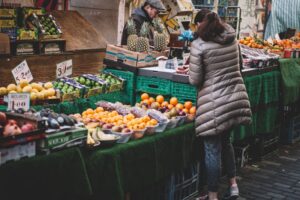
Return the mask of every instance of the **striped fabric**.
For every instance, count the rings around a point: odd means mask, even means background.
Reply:
[[[289,28],[296,29],[300,29],[300,0],[273,0],[272,3],[272,9],[271,14],[267,23],[266,29],[265,32],[265,39],[268,39],[269,37],[273,37],[277,34],[285,31]]]

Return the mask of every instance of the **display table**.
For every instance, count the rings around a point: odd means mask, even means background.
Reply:
[[[0,174],[1,180],[0,187],[1,199],[19,199],[18,197],[25,199],[53,199],[57,200],[64,199],[86,199],[90,198],[97,199],[113,200],[124,199],[125,192],[135,192],[148,187],[154,185],[167,177],[173,172],[181,169],[189,164],[194,158],[195,149],[193,145],[195,141],[194,128],[193,124],[188,124],[181,127],[177,128],[158,134],[124,144],[118,144],[112,147],[100,148],[92,150],[73,148],[61,151],[45,156],[40,156],[6,164],[0,167]]]

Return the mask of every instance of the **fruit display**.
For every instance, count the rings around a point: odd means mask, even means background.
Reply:
[[[0,96],[4,96],[10,93],[30,93],[30,98],[32,102],[35,102],[37,100],[57,99],[57,92],[53,87],[52,83],[51,82],[43,83],[30,83],[26,80],[21,80],[18,85],[14,84],[10,84],[6,87],[0,87]]]
[[[128,34],[127,43],[128,50],[132,51],[136,51],[137,43],[137,39],[138,39],[136,27],[135,23],[133,19],[129,19],[127,23],[127,30]]]
[[[5,137],[23,135],[21,134],[29,133],[37,130],[42,127],[41,126],[39,118],[22,114],[14,113],[6,113],[0,112],[0,138]]]
[[[56,132],[62,129],[64,130],[66,129],[70,129],[75,127],[75,125],[79,125],[76,119],[73,118],[62,113],[60,114],[54,112],[50,109],[43,109],[40,111],[35,113],[34,115],[43,119],[45,122],[47,130],[46,131],[47,133]]]
[[[30,30],[31,29],[27,29],[19,28],[17,31],[17,40],[37,40],[38,38],[38,33],[36,29]]]
[[[105,87],[106,89],[107,82],[94,75],[90,74],[84,74],[78,77],[75,77],[74,80],[79,83],[86,86],[88,91],[86,94],[86,97],[89,97],[97,94],[101,94],[105,92]]]
[[[149,51],[150,46],[149,43],[149,39],[147,38],[150,30],[149,25],[149,23],[148,22],[144,22],[141,28],[139,36],[137,40],[137,44],[136,44],[137,46],[136,51],[139,52],[145,52]]]
[[[156,98],[150,97],[148,93],[143,93],[141,96],[141,102],[136,104],[136,106],[140,107],[146,110],[149,109],[154,109],[159,111],[163,113],[167,116],[168,119],[171,119],[173,117],[190,115],[190,117],[194,117],[196,110],[195,106],[193,106],[192,102],[188,101],[183,104],[178,102],[178,99],[175,97],[171,97],[169,101],[165,100],[164,96],[160,95],[156,96]]]
[[[103,72],[99,74],[98,77],[99,78],[104,81],[105,81],[106,85],[106,92],[110,92],[122,90],[124,85],[125,80],[112,74],[113,73],[105,73]]]
[[[168,40],[167,36],[163,33],[164,28],[163,30],[162,24],[159,18],[157,18],[153,20],[154,27],[155,31],[154,36],[154,50],[157,51],[164,51],[167,47],[168,43],[167,39]]]
[[[252,48],[264,49],[273,52],[279,51],[283,51],[286,49],[296,49],[300,48],[300,43],[298,39],[298,35],[296,35],[296,36],[290,39],[288,39],[278,40],[274,39],[270,42],[261,39],[256,37],[246,37],[242,39],[239,40],[240,44],[245,45]]]
[[[87,88],[86,86],[79,83],[73,79],[71,78],[66,77],[56,80],[53,84],[54,88],[55,88],[61,91],[62,94],[61,97],[63,101],[68,100],[72,100],[78,98],[80,98],[84,96],[85,90],[87,90]]]
[[[267,67],[278,66],[278,63],[279,55],[266,51],[263,49],[259,49],[251,48],[247,46],[243,45],[240,45],[241,53],[243,56],[244,57],[243,62],[244,63],[243,67],[246,68],[260,68]]]

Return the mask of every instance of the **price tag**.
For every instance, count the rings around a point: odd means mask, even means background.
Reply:
[[[12,70],[12,73],[14,77],[17,84],[22,80],[28,80],[26,81],[31,82],[33,79],[33,77],[29,68],[26,60],[25,60],[22,62]]]
[[[30,108],[30,94],[28,93],[10,93],[12,94],[8,94],[8,109],[9,111],[16,110],[20,108],[21,108],[25,111],[28,111]]]
[[[59,78],[60,78],[72,75],[72,59],[65,61],[57,64],[56,77]]]

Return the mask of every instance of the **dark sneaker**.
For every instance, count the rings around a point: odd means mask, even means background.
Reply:
[[[237,185],[233,186],[231,186],[227,191],[223,198],[221,199],[224,200],[236,200],[239,196],[239,190]]]

